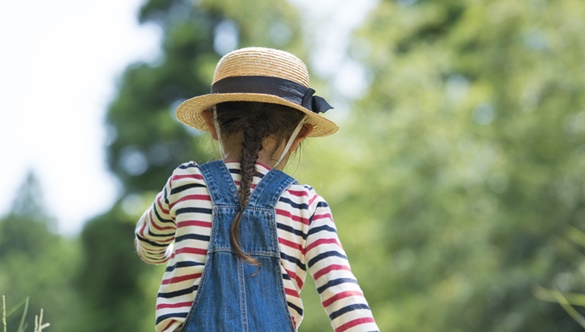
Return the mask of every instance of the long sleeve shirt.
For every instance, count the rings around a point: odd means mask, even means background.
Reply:
[[[300,296],[308,270],[315,281],[322,305],[328,314],[333,328],[336,332],[349,331],[379,331],[370,309],[353,273],[339,239],[330,209],[325,200],[310,186],[293,184],[280,197],[275,207],[278,240],[281,259],[281,270],[288,310],[297,329],[303,318],[303,306]],[[150,208],[144,213],[138,222],[135,231],[137,253],[144,262],[155,264],[167,264],[157,296],[156,313],[156,331],[173,331],[184,322],[194,301],[205,265],[212,224],[212,205],[207,187],[196,163],[191,162],[180,165],[172,174]],[[228,162],[227,166],[237,187],[241,178],[238,162]],[[251,190],[270,169],[266,166],[257,164]]]

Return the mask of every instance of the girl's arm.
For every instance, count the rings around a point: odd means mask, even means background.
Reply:
[[[315,204],[315,209],[310,221],[311,222],[306,243],[306,260],[309,271],[315,281],[322,304],[328,315],[335,332],[348,331],[379,331],[363,293],[352,272],[345,252],[339,240],[329,206],[321,197]]]
[[[153,264],[160,264],[166,262],[170,255],[172,247],[170,247],[174,240],[176,226],[174,218],[171,216],[169,206],[169,194],[171,191],[171,176],[165,186],[157,196],[154,202],[148,210],[142,215],[137,224],[135,230],[135,245],[138,255],[143,261]]]

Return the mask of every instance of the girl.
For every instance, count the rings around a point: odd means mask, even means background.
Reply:
[[[146,263],[168,264],[158,293],[156,311],[156,331],[297,331],[304,314],[300,294],[308,270],[316,283],[318,293],[335,331],[378,331],[377,327],[363,294],[351,270],[344,251],[339,241],[329,206],[310,186],[297,184],[295,180],[281,171],[287,163],[290,155],[305,138],[331,135],[339,129],[334,123],[319,114],[332,108],[323,98],[313,95],[315,91],[309,87],[309,77],[305,64],[288,52],[265,48],[244,48],[225,55],[217,65],[210,94],[195,97],[184,102],[177,109],[177,118],[186,125],[208,132],[218,141],[223,160],[202,164],[191,162],[180,165],[173,173],[151,207],[143,215],[136,226],[136,251]]]

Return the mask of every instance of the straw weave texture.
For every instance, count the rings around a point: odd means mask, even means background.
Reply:
[[[232,52],[221,59],[216,68],[214,76],[213,83],[227,77],[238,76],[263,76],[276,77],[290,80],[300,84],[306,87],[310,86],[308,71],[304,63],[295,56],[287,52],[273,49],[261,48],[245,48],[237,52]]]

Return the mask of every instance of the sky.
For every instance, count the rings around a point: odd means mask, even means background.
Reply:
[[[106,109],[116,92],[116,79],[130,63],[137,61],[153,61],[159,56],[160,31],[154,26],[137,24],[137,12],[143,0],[93,1],[55,0],[0,1],[0,189],[0,217],[7,215],[20,186],[24,181],[29,171],[33,171],[39,180],[47,214],[57,220],[58,232],[67,235],[77,234],[87,220],[109,209],[118,195],[116,180],[108,173],[105,156],[106,129],[104,123]],[[358,25],[375,1],[343,1],[347,6],[340,6],[338,0],[322,0],[317,7],[312,0],[292,0],[307,13],[307,29],[313,29],[311,22],[318,24],[320,32],[314,37],[322,46],[310,61],[321,76],[336,75],[333,84],[342,94],[355,98],[364,88],[365,74],[354,62],[344,60],[341,55],[347,47],[346,36],[352,28]],[[327,17],[328,24],[324,24],[323,17]]]
[[[153,59],[157,56],[160,34],[154,26],[139,26],[136,17],[141,0],[95,1],[55,0],[51,1],[30,0],[26,1],[0,1],[0,144],[0,217],[7,214],[18,189],[31,169],[38,176],[48,214],[58,220],[58,231],[65,234],[76,234],[87,219],[107,210],[113,202],[117,192],[116,181],[107,172],[104,146],[106,139],[104,118],[108,103],[115,95],[116,79],[130,62]]]

